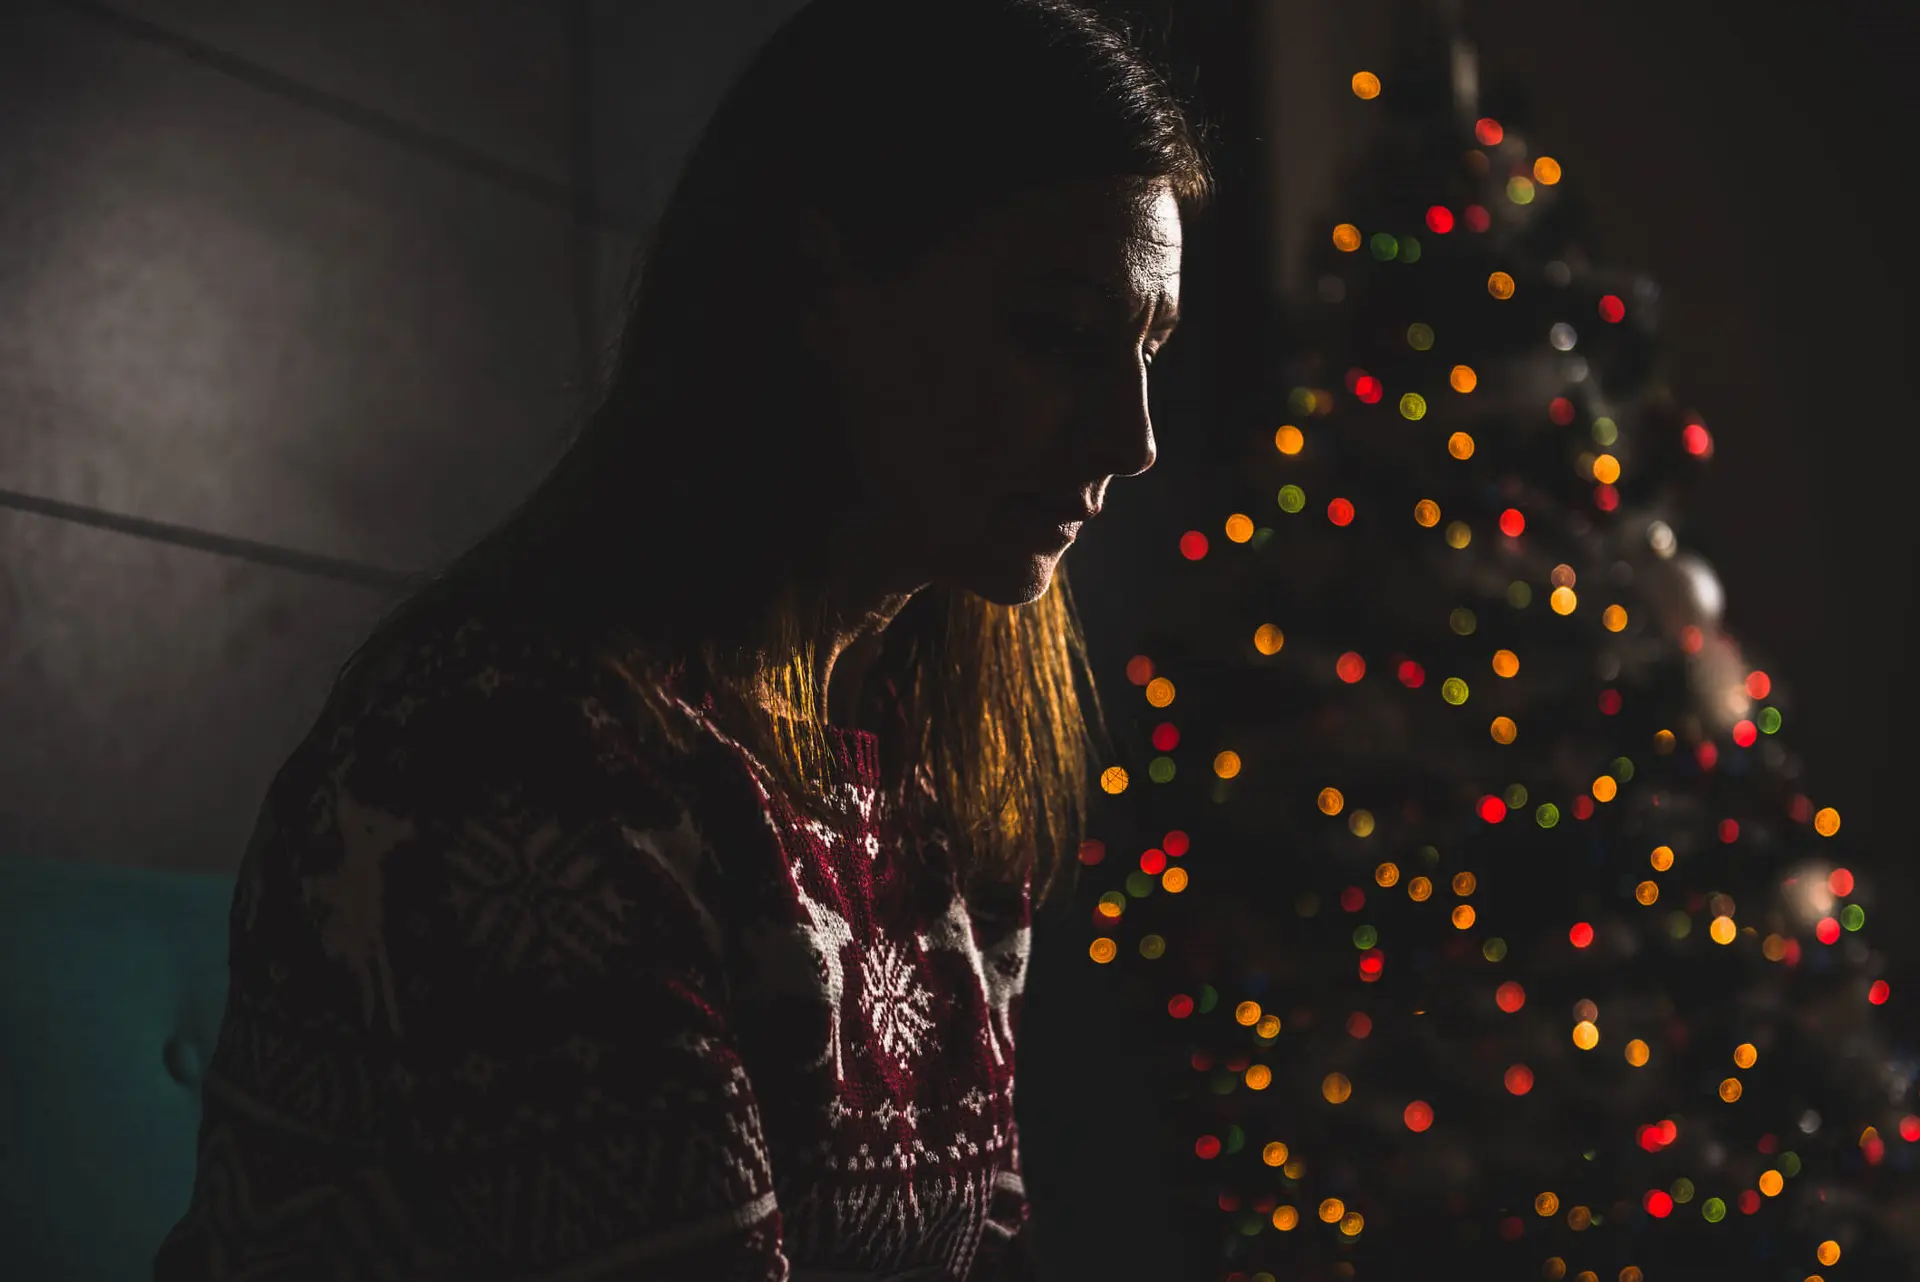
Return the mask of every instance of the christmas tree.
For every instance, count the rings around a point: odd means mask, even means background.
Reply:
[[[1317,300],[1297,320],[1271,417],[1218,470],[1218,494],[1168,539],[1171,583],[1145,652],[1129,662],[1128,759],[1108,769],[1080,884],[1092,918],[1090,951],[1165,1044],[1164,1141],[1211,1277],[1256,1282],[1317,1278],[1880,1279],[1920,1276],[1915,1029],[1875,930],[1872,869],[1792,749],[1792,710],[1780,683],[1723,628],[1721,590],[1687,520],[1688,486],[1713,460],[1714,432],[1662,382],[1653,283],[1589,263],[1571,174],[1479,82],[1471,48],[1446,30],[1392,75],[1356,74],[1338,109],[1380,116],[1326,231]]]

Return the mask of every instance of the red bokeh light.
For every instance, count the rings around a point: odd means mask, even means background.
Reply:
[[[1771,688],[1771,681],[1769,675],[1763,671],[1756,670],[1749,674],[1745,684],[1748,695],[1755,699],[1763,699],[1769,696]]]
[[[1134,685],[1143,686],[1152,680],[1154,673],[1154,666],[1150,658],[1144,655],[1135,655],[1129,661],[1126,668],[1127,679]]]
[[[1739,747],[1750,747],[1757,739],[1758,731],[1755,723],[1748,719],[1743,719],[1736,723],[1732,730],[1732,738]]]
[[[1598,707],[1603,715],[1612,716],[1619,713],[1623,705],[1623,698],[1619,691],[1615,689],[1609,688],[1602,691],[1598,698]]]
[[[1096,839],[1087,839],[1080,843],[1078,855],[1079,861],[1084,865],[1091,866],[1098,865],[1105,858],[1105,850],[1104,843]]]
[[[1196,1072],[1205,1072],[1212,1068],[1214,1061],[1213,1057],[1210,1053],[1203,1050],[1196,1050],[1190,1057],[1190,1065]]]
[[[1351,501],[1343,497],[1337,497],[1329,503],[1327,511],[1329,519],[1337,526],[1345,527],[1352,522],[1355,512],[1354,506]]]
[[[1368,950],[1362,954],[1359,963],[1359,970],[1362,980],[1369,982],[1376,981],[1381,975],[1384,965],[1383,955],[1377,948]]]
[[[1724,844],[1731,844],[1738,840],[1740,830],[1738,822],[1730,817],[1719,822],[1718,829],[1718,838]]]
[[[1811,821],[1813,814],[1813,807],[1810,798],[1803,794],[1796,794],[1790,801],[1788,810],[1789,816],[1796,823],[1807,823]]]
[[[1877,980],[1870,987],[1868,993],[1868,999],[1871,1004],[1878,1005],[1885,1005],[1890,997],[1890,986],[1886,980]]]
[[[1349,1034],[1356,1039],[1364,1039],[1369,1036],[1372,1029],[1372,1022],[1369,1016],[1362,1012],[1356,1011],[1351,1014],[1346,1023],[1346,1027]]]
[[[1525,1095],[1533,1088],[1534,1076],[1530,1068],[1523,1064],[1514,1064],[1507,1069],[1504,1076],[1504,1082],[1507,1090],[1512,1094],[1518,1096]]]
[[[1194,561],[1204,558],[1208,550],[1208,541],[1205,535],[1198,531],[1187,531],[1180,540],[1180,551],[1185,558]]]
[[[1778,1137],[1771,1133],[1763,1134],[1758,1142],[1757,1147],[1758,1151],[1765,1155],[1770,1155],[1778,1151],[1779,1146]]]
[[[1575,924],[1569,931],[1569,940],[1575,948],[1584,949],[1592,944],[1595,932],[1591,924],[1583,921]]]
[[[1384,388],[1380,380],[1369,375],[1363,375],[1356,380],[1353,390],[1356,397],[1366,404],[1376,404],[1382,399]]]
[[[1496,795],[1489,794],[1482,797],[1476,807],[1478,815],[1487,823],[1498,823],[1504,820],[1508,809],[1504,801]]]
[[[1483,146],[1496,146],[1501,142],[1504,136],[1503,126],[1495,119],[1490,117],[1483,117],[1475,122],[1475,139]]]
[[[1179,743],[1180,735],[1176,726],[1170,722],[1163,722],[1156,726],[1151,733],[1151,741],[1155,749],[1163,753],[1172,751]]]
[[[1502,1239],[1509,1241],[1517,1241],[1524,1235],[1524,1225],[1519,1216],[1507,1216],[1501,1220],[1499,1229]]]
[[[1920,1142],[1920,1116],[1910,1114],[1902,1118],[1899,1124],[1899,1133],[1902,1139],[1909,1143]]]
[[[1157,848],[1149,848],[1140,857],[1140,870],[1149,875],[1156,876],[1165,870],[1167,863],[1167,858],[1164,852]]]
[[[1347,651],[1340,656],[1336,664],[1336,672],[1341,680],[1349,684],[1356,683],[1364,677],[1366,669],[1365,661],[1357,652]]]
[[[1559,426],[1567,426],[1572,422],[1574,415],[1574,408],[1572,403],[1567,397],[1555,397],[1549,403],[1549,416],[1554,423]]]
[[[1524,514],[1515,508],[1507,508],[1499,517],[1498,524],[1503,534],[1509,537],[1517,537],[1523,533],[1526,524]]]
[[[1864,1139],[1861,1146],[1864,1157],[1869,1165],[1879,1165],[1883,1160],[1885,1153],[1885,1143],[1877,1133]]]
[[[1743,1214],[1753,1215],[1757,1212],[1761,1204],[1761,1197],[1757,1190],[1747,1189],[1740,1194],[1738,1201],[1739,1207]]]
[[[1365,892],[1357,886],[1348,886],[1341,892],[1340,903],[1343,910],[1349,913],[1359,912],[1365,905]]]
[[[1830,891],[1837,896],[1844,897],[1850,896],[1853,892],[1855,884],[1854,877],[1848,869],[1838,868],[1829,873],[1828,886]]]
[[[1598,305],[1599,314],[1607,323],[1618,324],[1624,319],[1626,309],[1623,301],[1617,296],[1609,294],[1602,297]]]
[[[1689,654],[1698,653],[1704,642],[1704,635],[1698,626],[1689,624],[1681,630],[1681,643],[1683,651]]]
[[[1174,1019],[1187,1019],[1192,1013],[1196,1004],[1191,996],[1184,994],[1178,994],[1168,1001],[1168,1012]]]
[[[1481,206],[1476,204],[1468,206],[1465,212],[1465,221],[1469,229],[1476,233],[1485,233],[1490,226],[1490,216],[1487,210]]]
[[[1655,1218],[1665,1218],[1671,1214],[1674,1204],[1671,1195],[1661,1189],[1649,1190],[1643,1199],[1643,1206],[1647,1213]]]
[[[1689,423],[1684,427],[1682,435],[1683,446],[1689,454],[1702,458],[1710,456],[1712,449],[1712,437],[1705,425],[1698,423]]]
[[[1823,945],[1831,945],[1837,942],[1841,933],[1840,925],[1836,919],[1829,916],[1821,919],[1816,925],[1816,937]]]
[[[1591,818],[1595,810],[1595,803],[1590,794],[1583,793],[1575,798],[1572,803],[1571,810],[1576,820],[1585,820]]]
[[[1240,1199],[1237,1194],[1227,1191],[1223,1191],[1218,1196],[1217,1202],[1220,1210],[1224,1212],[1230,1212],[1236,1210],[1240,1205]]]
[[[1594,502],[1597,508],[1606,512],[1612,512],[1618,508],[1620,500],[1618,491],[1614,485],[1602,483],[1596,486],[1594,492]]]
[[[1397,675],[1402,684],[1410,688],[1419,688],[1424,682],[1424,669],[1416,662],[1410,659],[1400,662],[1397,671]]]
[[[1694,753],[1697,763],[1702,770],[1711,771],[1717,764],[1719,752],[1717,746],[1710,741],[1703,741],[1695,747]]]
[[[1433,1122],[1433,1109],[1426,1101],[1416,1100],[1407,1105],[1403,1112],[1403,1119],[1408,1129],[1417,1133],[1424,1132],[1430,1128]]]
[[[1426,224],[1430,230],[1437,234],[1446,234],[1452,230],[1455,220],[1451,211],[1444,207],[1436,205],[1429,208],[1426,213]]]
[[[1502,1011],[1510,1014],[1518,1011],[1524,1006],[1526,998],[1523,986],[1516,981],[1506,981],[1497,988],[1495,996],[1496,1003]]]
[[[1218,1156],[1222,1148],[1221,1141],[1214,1135],[1204,1135],[1195,1141],[1194,1150],[1197,1156],[1204,1160],[1210,1160]]]

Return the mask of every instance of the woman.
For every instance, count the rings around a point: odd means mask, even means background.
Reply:
[[[273,782],[242,868],[231,921],[232,988],[206,1088],[195,1199],[157,1255],[157,1279],[1016,1279],[1032,1269],[1013,1108],[1013,1056],[1033,894],[1051,887],[1084,813],[1090,736],[1075,682],[1085,660],[1059,560],[1117,477],[1152,465],[1145,373],[1176,322],[1182,215],[1208,196],[1206,162],[1177,102],[1119,34],[1061,0],[819,0],[781,29],[734,87],[704,134],[644,254],[609,389],[562,461],[514,515],[390,616],[346,666],[319,721]]]

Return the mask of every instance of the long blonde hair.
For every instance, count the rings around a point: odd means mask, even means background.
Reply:
[[[775,773],[801,811],[826,819],[831,754],[813,679],[825,631],[822,539],[832,513],[855,496],[824,376],[780,327],[795,268],[785,231],[801,209],[825,213],[860,266],[878,274],[903,268],[996,199],[1084,177],[1167,181],[1187,213],[1208,203],[1212,182],[1198,133],[1163,78],[1117,28],[1067,0],[814,0],[775,34],[732,87],[707,127],[628,279],[626,314],[606,387],[554,469],[504,521],[443,569],[426,575],[348,661],[347,669],[389,631],[431,606],[493,606],[617,641],[602,655],[658,714],[654,692],[673,668],[698,672],[729,732]],[[1039,602],[1007,608],[948,585],[923,588],[886,630],[873,678],[894,682],[910,733],[890,740],[898,777],[930,782],[967,883],[1033,881],[1037,900],[1052,892],[1085,825],[1092,756],[1106,732],[1064,566]],[[769,690],[791,715],[767,715]]]

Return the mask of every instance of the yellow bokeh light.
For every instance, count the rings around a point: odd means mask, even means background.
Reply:
[[[1344,1102],[1351,1096],[1351,1082],[1345,1075],[1337,1072],[1328,1074],[1323,1080],[1322,1091],[1325,1100],[1336,1105]]]
[[[1650,864],[1657,871],[1668,871],[1674,863],[1674,853],[1670,846],[1661,845],[1654,848],[1650,855]]]
[[[1840,827],[1840,816],[1838,811],[1831,807],[1825,807],[1816,812],[1814,819],[1814,828],[1819,835],[1829,837],[1837,833]]]
[[[1350,1237],[1358,1235],[1364,1227],[1364,1218],[1358,1211],[1351,1211],[1342,1217],[1339,1223],[1339,1231],[1344,1235]]]
[[[1254,646],[1262,655],[1269,656],[1279,653],[1284,645],[1285,639],[1284,632],[1276,625],[1270,623],[1259,626],[1254,636]]]
[[[1731,917],[1724,915],[1714,917],[1710,927],[1709,934],[1714,942],[1723,945],[1731,944],[1736,936],[1737,930]]]
[[[1742,1085],[1736,1077],[1728,1077],[1719,1084],[1718,1095],[1725,1102],[1730,1103],[1738,1101],[1742,1093]]]
[[[1577,605],[1577,595],[1571,588],[1562,586],[1554,589],[1549,598],[1550,606],[1555,613],[1563,616],[1571,614]]]
[[[1768,961],[1777,962],[1782,960],[1786,953],[1786,940],[1778,934],[1769,934],[1762,942],[1762,954]]]
[[[1475,874],[1469,871],[1461,871],[1452,879],[1451,888],[1456,895],[1463,898],[1472,895],[1477,888],[1478,883]]]
[[[1247,1000],[1238,1004],[1235,1009],[1235,1016],[1236,1022],[1243,1026],[1252,1026],[1261,1018],[1261,1008],[1258,1002],[1251,1000]]]
[[[1659,897],[1659,886],[1651,880],[1644,880],[1635,887],[1635,898],[1642,906],[1650,906],[1657,902]]]
[[[1473,455],[1475,446],[1473,438],[1467,433],[1463,431],[1457,431],[1448,438],[1448,451],[1453,458],[1464,461]]]
[[[1228,539],[1235,543],[1244,543],[1250,540],[1254,532],[1254,524],[1250,517],[1240,513],[1234,513],[1225,521],[1225,532]]]
[[[1350,832],[1359,837],[1369,836],[1375,830],[1375,819],[1370,811],[1363,809],[1358,809],[1350,814],[1348,824]]]
[[[1616,797],[1618,789],[1617,783],[1611,776],[1601,775],[1594,780],[1591,789],[1592,794],[1596,800],[1604,803],[1612,801]]]
[[[1559,1256],[1549,1256],[1542,1266],[1542,1277],[1548,1282],[1559,1282],[1566,1277],[1566,1262]]]
[[[1220,779],[1232,779],[1240,773],[1242,762],[1237,753],[1227,750],[1216,755],[1213,762],[1213,770]]]
[[[1643,1067],[1648,1061],[1650,1057],[1650,1050],[1648,1045],[1644,1040],[1636,1038],[1629,1041],[1624,1048],[1624,1055],[1628,1064],[1633,1067]]]
[[[1592,1213],[1589,1207],[1582,1205],[1576,1205],[1567,1213],[1567,1222],[1570,1228],[1577,1232],[1584,1231],[1592,1225]]]
[[[1510,678],[1518,674],[1520,665],[1516,654],[1510,650],[1502,649],[1495,652],[1492,661],[1492,668],[1496,675],[1503,678]]]
[[[1173,683],[1165,677],[1155,677],[1145,686],[1145,696],[1149,704],[1157,709],[1169,706],[1175,698],[1175,688]]]
[[[1757,1048],[1751,1043],[1743,1043],[1736,1047],[1733,1053],[1733,1060],[1736,1066],[1744,1070],[1752,1068],[1757,1061]]]
[[[1491,296],[1500,300],[1510,299],[1514,295],[1515,287],[1514,277],[1503,271],[1495,271],[1488,277],[1487,288]]]
[[[1304,435],[1298,427],[1291,425],[1284,425],[1277,430],[1274,443],[1281,454],[1291,456],[1299,454],[1304,447]]]
[[[1539,1194],[1534,1201],[1534,1207],[1538,1215],[1542,1217],[1551,1217],[1557,1214],[1560,1204],[1557,1194],[1551,1191],[1546,1191]]]
[[[1456,929],[1465,930],[1472,926],[1476,916],[1475,910],[1471,904],[1462,904],[1455,907],[1450,915],[1452,923]]]
[[[1617,458],[1609,454],[1601,454],[1595,460],[1592,466],[1593,477],[1599,483],[1612,485],[1620,479],[1621,467]]]
[[[1498,743],[1504,745],[1511,745],[1517,737],[1517,727],[1513,720],[1503,715],[1494,719],[1490,726],[1491,737]]]
[[[1432,890],[1432,882],[1424,876],[1417,876],[1408,883],[1408,895],[1414,902],[1423,902],[1431,896]]]
[[[1105,964],[1111,962],[1117,954],[1117,944],[1111,938],[1101,937],[1093,941],[1089,949],[1089,954],[1093,961],[1100,964]]]
[[[1439,506],[1430,499],[1423,499],[1415,504],[1414,515],[1416,523],[1426,528],[1430,528],[1437,524],[1441,514]]]
[[[1558,183],[1562,175],[1561,165],[1553,157],[1543,156],[1535,160],[1532,171],[1535,180],[1544,185],[1553,185]]]
[[[1336,226],[1333,233],[1333,244],[1342,252],[1352,252],[1358,249],[1362,240],[1361,233],[1357,227],[1348,223],[1343,223]]]
[[[1116,795],[1124,791],[1128,785],[1129,778],[1125,768],[1113,766],[1103,770],[1100,780],[1102,790],[1111,795]]]
[[[1288,1146],[1284,1142],[1274,1141],[1265,1145],[1262,1150],[1262,1160],[1266,1165],[1274,1167],[1282,1166],[1286,1162],[1289,1152]]]
[[[1175,866],[1166,869],[1162,876],[1163,887],[1170,893],[1179,894],[1188,887],[1190,878],[1188,872],[1183,867]]]
[[[1550,582],[1557,587],[1574,587],[1577,581],[1577,576],[1572,566],[1564,562],[1555,566],[1550,575]]]
[[[1626,609],[1618,604],[1611,604],[1604,611],[1602,617],[1603,624],[1608,630],[1616,633],[1621,631],[1627,626],[1628,616]]]
[[[1391,862],[1382,862],[1375,870],[1375,882],[1382,887],[1390,887],[1398,883],[1400,873],[1398,866]]]
[[[1323,814],[1330,816],[1338,815],[1344,806],[1344,795],[1336,788],[1330,786],[1322,789],[1318,795],[1317,802],[1318,807]]]
[[[1821,1265],[1829,1267],[1837,1263],[1841,1255],[1841,1249],[1836,1240],[1825,1240],[1818,1246],[1816,1253],[1816,1258]]]
[[[1296,1208],[1291,1205],[1283,1205],[1276,1208],[1272,1215],[1272,1222],[1275,1228],[1281,1231],[1290,1231],[1298,1226],[1299,1214]]]
[[[1296,1180],[1301,1179],[1305,1172],[1304,1162],[1295,1157],[1282,1168],[1282,1172],[1285,1177]]]
[[[1255,1064],[1248,1067],[1244,1076],[1245,1082],[1249,1089],[1257,1091],[1264,1090],[1272,1081],[1272,1072],[1266,1065]]]
[[[1580,1050],[1592,1050],[1598,1045],[1599,1037],[1597,1026],[1592,1020],[1581,1020],[1572,1030],[1572,1040]]]
[[[1459,364],[1452,367],[1449,377],[1450,386],[1457,392],[1464,394],[1473,392],[1477,386],[1477,374],[1471,367],[1464,364]]]
[[[1378,96],[1381,91],[1381,83],[1379,77],[1371,71],[1363,71],[1355,72],[1351,79],[1352,92],[1358,97],[1364,100],[1369,100]]]
[[[1282,1024],[1278,1016],[1269,1013],[1263,1016],[1255,1028],[1256,1035],[1269,1040],[1277,1036],[1281,1030]]]
[[[1325,1223],[1333,1223],[1340,1219],[1345,1211],[1345,1204],[1338,1198],[1328,1198],[1321,1203],[1318,1209],[1319,1218]]]
[[[1758,1181],[1759,1190],[1769,1198],[1776,1196],[1783,1190],[1784,1180],[1780,1172],[1774,1169],[1769,1169],[1761,1174]]]
[[[1663,729],[1656,732],[1654,739],[1654,745],[1656,752],[1663,755],[1671,753],[1675,745],[1675,737],[1670,730]]]
[[[1445,540],[1449,546],[1457,550],[1466,548],[1471,541],[1471,529],[1466,523],[1459,521],[1449,522],[1445,532]]]

